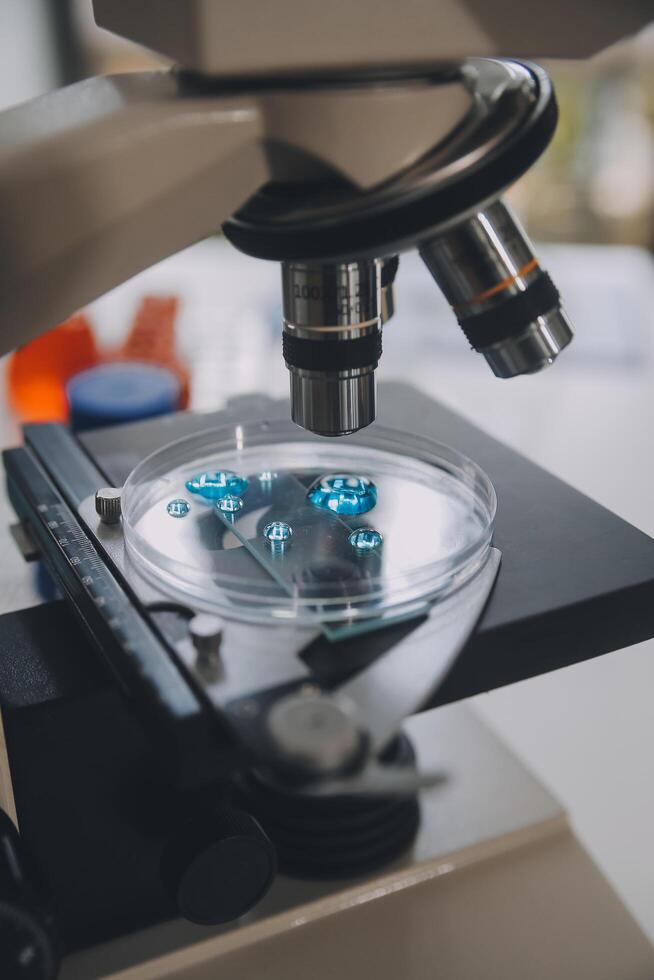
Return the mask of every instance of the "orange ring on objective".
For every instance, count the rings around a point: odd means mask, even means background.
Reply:
[[[465,303],[453,307],[456,310],[479,303],[501,292],[510,286],[518,279],[528,274],[539,266],[538,259],[534,257],[517,271],[514,275],[507,277],[492,287],[476,295]]]

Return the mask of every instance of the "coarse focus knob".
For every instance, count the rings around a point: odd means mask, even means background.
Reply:
[[[116,524],[120,521],[121,513],[121,490],[116,488],[108,487],[97,489],[95,496],[95,509],[102,523],[107,524]]]
[[[51,916],[44,908],[27,875],[25,858],[17,830],[7,814],[0,810],[0,976],[5,980],[54,980],[58,970],[59,953]]]
[[[208,925],[230,922],[240,917],[253,908],[269,889],[276,872],[276,852],[271,842],[255,819],[247,813],[230,807],[221,809],[205,817],[191,821],[167,847],[162,858],[162,878],[177,907],[179,914],[193,922]]]

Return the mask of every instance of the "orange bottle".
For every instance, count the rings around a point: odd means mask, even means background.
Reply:
[[[10,407],[21,422],[53,421],[67,422],[68,417],[68,405],[65,392],[65,385],[72,376],[98,363],[100,358],[91,326],[85,314],[76,314],[66,321],[35,340],[16,350],[9,360],[7,370],[7,390]]]
[[[168,368],[178,377],[181,386],[179,408],[188,408],[190,381],[188,369],[175,351],[175,325],[179,304],[178,298],[174,296],[157,296],[151,295],[144,297],[139,306],[130,332],[124,343],[114,355],[115,359],[130,361],[134,360],[146,362]]]

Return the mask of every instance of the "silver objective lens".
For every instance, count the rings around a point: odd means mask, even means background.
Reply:
[[[291,381],[291,413],[293,421],[306,429],[322,435],[337,436],[351,433],[370,424],[375,418],[375,372],[381,351],[381,298],[380,263],[376,259],[330,265],[287,262],[282,264],[283,303],[284,317],[283,350]]]
[[[572,330],[560,303],[559,295],[549,276],[541,269],[526,235],[507,206],[499,200],[460,223],[449,231],[422,244],[420,250],[421,257],[453,308],[461,326],[472,347],[482,353],[496,376],[506,378],[538,371],[552,363],[561,351],[572,339]]]

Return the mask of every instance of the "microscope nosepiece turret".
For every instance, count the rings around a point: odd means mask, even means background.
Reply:
[[[464,115],[446,137],[384,180],[363,185],[342,177],[312,176],[304,181],[274,182],[252,198],[223,226],[229,240],[248,255],[282,262],[284,293],[284,356],[291,375],[292,418],[304,428],[326,435],[344,435],[368,425],[375,417],[375,371],[381,351],[381,325],[393,311],[392,284],[399,254],[416,248],[447,299],[472,349],[481,353],[499,378],[535,373],[553,362],[573,337],[555,285],[540,265],[526,236],[501,196],[537,160],[555,133],[557,104],[549,77],[539,66],[505,59],[470,58],[453,71],[405,78],[408,87],[457,84],[472,96]]]

